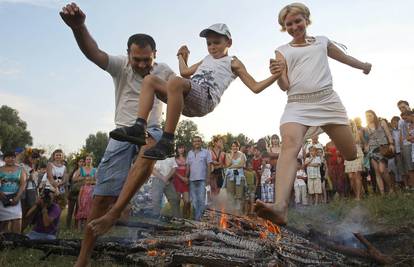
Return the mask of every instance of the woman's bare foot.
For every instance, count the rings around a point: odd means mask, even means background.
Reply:
[[[119,218],[119,216],[112,215],[111,213],[106,213],[106,214],[99,218],[95,219],[90,222],[89,222],[88,226],[95,236],[99,236],[104,234],[107,233]]]
[[[276,204],[267,204],[259,200],[257,200],[254,206],[254,210],[257,214],[258,216],[271,221],[272,222],[278,225],[286,225],[287,223],[287,213],[288,209],[280,206]]]

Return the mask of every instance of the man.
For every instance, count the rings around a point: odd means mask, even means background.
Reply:
[[[412,148],[411,143],[407,140],[408,134],[408,123],[403,116],[401,116],[402,120],[399,121],[398,128],[400,131],[401,156],[403,164],[403,175],[405,183],[406,189],[414,187],[414,164],[411,159]],[[411,111],[411,109],[408,102],[404,100],[399,100],[397,105],[402,114],[408,111]]]
[[[34,225],[32,230],[27,236],[31,239],[46,239],[51,240],[56,239],[57,232],[61,213],[60,207],[56,204],[55,199],[55,195],[53,191],[53,187],[49,188],[45,188],[41,193],[41,197],[37,200],[36,205],[30,208],[26,215],[25,220],[32,220],[28,218],[33,218],[33,223]]]
[[[161,79],[166,80],[175,75],[168,65],[155,63],[156,50],[155,43],[152,37],[145,34],[138,34],[130,36],[127,46],[127,56],[114,57],[102,51],[89,33],[85,24],[85,13],[73,2],[65,6],[60,13],[63,20],[71,29],[79,47],[85,56],[102,69],[106,71],[113,77],[115,88],[115,122],[117,127],[134,125],[137,112],[141,86],[144,77],[150,73],[156,75]],[[133,159],[138,150],[136,146],[126,142],[120,142],[110,139],[104,155],[98,168],[97,181],[95,188],[91,211],[88,218],[89,224],[85,231],[80,253],[75,266],[87,266],[96,240],[96,235],[106,232],[120,216],[120,212],[108,212],[109,207],[116,201],[113,206],[122,211],[136,191],[147,179],[151,174],[155,161],[141,158],[141,153],[146,149],[140,149],[140,153],[130,172],[128,173]],[[148,135],[147,142],[148,146],[154,145],[161,136],[162,132],[159,128],[162,111],[161,101],[155,100],[148,122]]]
[[[171,207],[172,213],[174,217],[180,217],[179,204],[179,200],[177,192],[175,190],[174,185],[170,182],[175,173],[177,167],[178,167],[174,157],[159,161],[155,164],[152,175],[152,193],[153,215],[159,218],[161,209],[161,205],[163,194],[165,194]]]
[[[206,181],[209,181],[210,168],[212,167],[212,159],[211,154],[208,150],[201,147],[202,141],[201,137],[195,135],[192,140],[193,149],[188,152],[187,159],[187,173],[186,177],[189,177],[190,195],[191,202],[194,208],[195,212],[195,220],[199,221],[203,214],[205,208],[206,190]]]

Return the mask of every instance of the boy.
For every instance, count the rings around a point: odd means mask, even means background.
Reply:
[[[307,190],[305,180],[306,182],[307,176],[307,175],[303,168],[302,161],[301,159],[297,159],[297,167],[296,178],[294,184],[295,199],[295,203],[297,206],[301,203],[302,205],[306,205],[308,204],[307,199]]]
[[[220,101],[221,96],[235,78],[240,77],[241,81],[254,93],[259,93],[276,81],[280,76],[285,66],[280,61],[280,71],[266,79],[257,83],[249,73],[241,61],[228,55],[228,50],[232,44],[231,34],[227,26],[221,23],[212,25],[200,32],[200,37],[206,38],[208,51],[208,55],[201,61],[189,67],[187,63],[189,51],[185,45],[178,50],[178,55],[180,73],[183,78],[175,77],[166,82],[152,75],[145,76],[140,97],[138,118],[132,127],[123,127],[113,130],[109,135],[114,139],[121,141],[127,141],[139,145],[145,144],[146,121],[152,106],[154,95],[167,104],[167,117],[162,139],[153,147],[145,151],[144,158],[159,160],[174,156],[174,133],[181,114],[190,117],[202,117],[213,111]]]
[[[308,192],[311,197],[314,204],[315,205],[317,205],[319,200],[319,195],[322,194],[321,177],[320,170],[321,160],[317,155],[317,147],[314,146],[310,148],[310,157],[307,157],[305,161],[305,166],[307,170],[308,180]]]

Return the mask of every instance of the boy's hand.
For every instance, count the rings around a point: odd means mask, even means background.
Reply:
[[[286,66],[285,62],[281,60],[274,59],[270,59],[269,65],[269,69],[272,75],[277,75],[284,71],[284,70]]]
[[[187,46],[185,45],[184,45],[180,47],[177,53],[177,56],[181,55],[183,58],[185,62],[187,62],[190,52]]]
[[[60,15],[65,23],[73,30],[79,28],[84,25],[85,20],[86,16],[83,12],[75,3],[71,3],[62,8],[62,10],[60,13]]]
[[[372,66],[372,64],[368,63],[364,63],[363,72],[365,74],[369,74],[371,70]]]

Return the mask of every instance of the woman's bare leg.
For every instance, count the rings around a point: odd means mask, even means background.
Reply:
[[[269,220],[277,224],[287,224],[287,215],[288,205],[297,169],[297,156],[303,144],[303,139],[307,131],[308,127],[297,123],[286,123],[281,126],[280,130],[283,142],[282,141],[281,152],[277,163],[276,180],[276,199],[275,204],[266,204],[259,200],[256,201],[255,207],[255,211],[259,216]]]
[[[331,125],[322,126],[321,128],[326,132],[340,152],[344,157],[345,160],[350,161],[357,159],[357,153],[356,144],[350,128],[348,125],[335,125],[333,124]]]
[[[389,171],[386,164],[385,163],[381,161],[380,163],[379,161],[379,170],[381,173],[384,181],[388,188],[390,193],[393,193],[394,191],[394,186],[392,182],[391,175],[390,177]]]
[[[379,163],[376,161],[372,159],[372,165],[374,169],[375,173],[377,186],[379,190],[381,195],[384,195],[384,184],[383,180],[382,175],[379,169]]]

